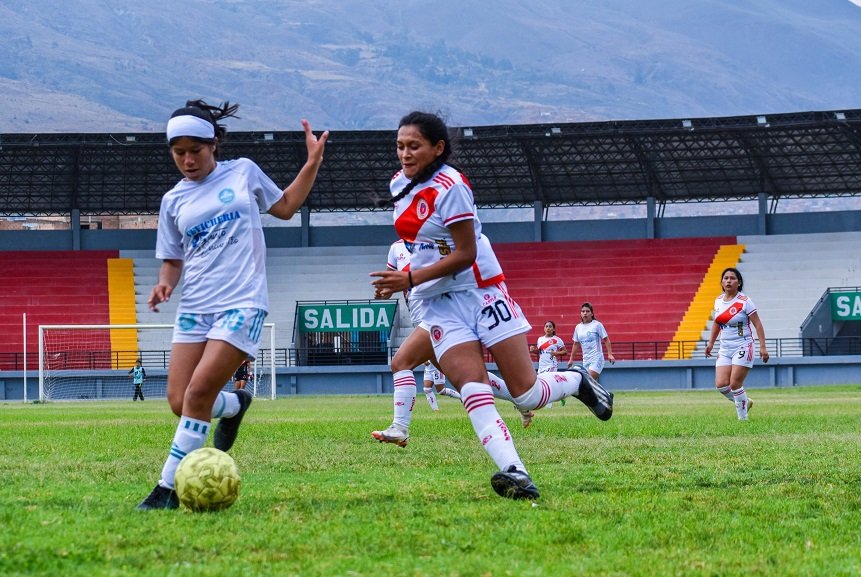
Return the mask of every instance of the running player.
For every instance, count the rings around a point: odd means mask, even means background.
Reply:
[[[738,420],[747,420],[753,401],[748,397],[744,387],[744,381],[754,363],[752,324],[759,340],[759,354],[764,363],[768,362],[770,356],[767,349],[765,332],[755,304],[742,291],[744,278],[736,268],[730,267],[724,270],[721,276],[722,294],[715,299],[714,318],[708,343],[705,349],[705,356],[709,358],[716,340],[720,335],[720,345],[716,362],[715,384],[720,393],[735,404]]]
[[[583,365],[595,380],[599,380],[605,364],[605,359],[602,347],[607,347],[607,360],[612,364],[616,363],[612,350],[612,345],[604,325],[594,317],[594,311],[592,306],[588,301],[581,305],[581,322],[575,327],[571,355],[568,362],[568,369],[572,368],[578,349],[582,349]]]
[[[514,446],[510,431],[496,409],[484,359],[483,347],[487,348],[497,364],[519,410],[532,410],[567,396],[576,396],[602,420],[612,416],[612,396],[583,371],[536,375],[525,336],[530,327],[520,308],[507,292],[503,273],[487,237],[482,234],[470,184],[462,172],[447,163],[452,151],[448,128],[437,115],[414,111],[400,120],[396,144],[402,168],[390,182],[391,198],[386,202],[394,207],[395,228],[399,237],[412,244],[410,271],[374,271],[374,287],[382,294],[411,289],[414,297],[422,300],[424,309],[422,320],[428,327],[437,363],[462,396],[462,400],[479,441],[500,470],[491,477],[491,485],[500,496],[516,499],[537,499],[539,494]]]

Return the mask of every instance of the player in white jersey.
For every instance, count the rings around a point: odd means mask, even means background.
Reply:
[[[227,130],[217,121],[235,115],[239,105],[212,106],[198,99],[175,111],[167,123],[167,138],[174,163],[184,177],[162,198],[157,237],[156,257],[162,260],[158,280],[147,301],[150,308],[158,313],[158,304],[168,301],[182,276],[183,290],[177,312],[168,373],[167,395],[172,410],[180,419],[160,479],[148,497],[138,505],[138,509],[171,509],[179,507],[174,487],[175,471],[182,457],[205,444],[212,418],[220,418],[214,434],[214,447],[226,451],[234,444],[242,418],[251,402],[251,394],[243,389],[228,393],[221,390],[245,357],[255,357],[268,305],[265,264],[265,246],[260,214],[261,210],[282,219],[290,219],[307,198],[321,163],[328,132],[317,138],[306,120],[302,120],[308,159],[291,184],[282,190],[251,160],[218,161],[219,148]],[[237,276],[236,269],[246,272]]]
[[[724,270],[721,276],[721,285],[724,292],[715,300],[714,319],[708,343],[705,349],[705,356],[710,357],[716,340],[720,335],[720,345],[716,362],[715,384],[719,392],[736,405],[738,420],[747,420],[753,401],[748,397],[744,388],[744,381],[754,363],[753,340],[751,326],[755,329],[759,342],[759,354],[764,363],[768,362],[770,356],[767,349],[765,332],[755,305],[742,291],[744,278],[736,268],[730,267]]]
[[[575,327],[571,355],[568,362],[569,369],[574,363],[574,359],[578,349],[582,349],[583,365],[594,379],[599,380],[605,364],[603,348],[607,347],[607,359],[611,364],[615,364],[615,357],[612,351],[612,345],[607,332],[603,324],[594,318],[594,307],[588,302],[581,304],[581,322]]]
[[[503,272],[488,240],[482,233],[470,184],[461,172],[447,163],[452,151],[448,128],[437,115],[414,111],[401,119],[397,136],[397,152],[402,168],[390,183],[397,236],[411,244],[411,271],[382,271],[372,273],[374,286],[382,294],[411,289],[414,297],[423,300],[424,312],[423,321],[428,327],[437,363],[460,393],[474,430],[483,447],[500,469],[491,479],[492,488],[501,496],[516,499],[536,499],[539,494],[514,446],[510,431],[495,407],[492,386],[485,366],[483,347],[487,348],[497,364],[519,410],[532,410],[567,396],[576,396],[600,418],[606,420],[612,415],[612,396],[583,371],[536,375],[525,337],[530,327],[520,308],[507,292]]]
[[[406,446],[409,440],[409,428],[415,404],[416,392],[416,385],[413,369],[424,362],[423,388],[432,410],[439,410],[435,392],[459,399],[462,395],[456,390],[445,387],[445,376],[437,367],[429,332],[429,326],[422,321],[424,307],[421,300],[414,297],[408,289],[403,292],[409,311],[414,330],[399,348],[392,360],[391,365],[393,376],[393,422],[386,430],[372,431],[372,436],[380,442],[393,443],[402,448]],[[386,270],[406,272],[410,271],[411,255],[404,240],[398,240],[390,246]],[[496,379],[494,389],[495,396],[513,402],[505,383],[501,378],[491,375]],[[522,411],[521,418],[523,428],[529,427],[534,416],[532,411]],[[390,298],[390,293],[375,290],[375,298]]]
[[[415,389],[410,390],[409,378],[401,371],[409,371],[411,375],[414,367],[422,362],[404,369],[404,363],[411,363],[415,357],[412,353],[412,347],[401,346],[393,359],[392,366],[395,385],[395,413],[397,422],[408,429],[409,423],[409,415],[414,407]],[[436,392],[459,399],[460,395],[455,390],[445,388],[445,375],[429,360],[425,360],[423,364],[424,369],[423,390],[431,410],[438,411]],[[410,271],[410,253],[403,240],[399,239],[390,246],[387,263],[387,269],[397,271]],[[413,326],[427,333],[427,327],[421,325],[422,311],[421,301],[410,297],[410,290],[402,292],[410,314],[410,318]],[[406,445],[409,435],[402,435],[395,443],[402,447]],[[417,338],[424,337],[420,333]]]

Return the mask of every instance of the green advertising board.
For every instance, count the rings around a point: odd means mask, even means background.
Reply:
[[[861,292],[832,292],[830,295],[832,316],[832,320],[839,321],[844,321],[861,320]]]
[[[305,333],[314,332],[376,331],[385,331],[391,329],[397,305],[397,301],[382,301],[378,302],[344,303],[331,304],[327,303],[297,303],[299,317],[298,330]]]

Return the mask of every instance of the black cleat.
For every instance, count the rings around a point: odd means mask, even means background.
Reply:
[[[227,452],[233,445],[237,437],[239,427],[245,413],[252,402],[253,396],[249,392],[244,389],[239,389],[234,391],[239,400],[240,406],[239,412],[234,417],[222,417],[217,424],[214,434],[214,447],[222,451]]]
[[[591,376],[588,370],[579,365],[573,365],[568,372],[575,372],[581,375],[582,378],[576,398],[585,404],[600,420],[605,421],[609,420],[612,416],[613,408],[613,393],[608,391],[597,381]]]
[[[523,499],[534,500],[539,498],[539,492],[529,476],[525,472],[518,470],[513,464],[505,471],[500,471],[494,474],[491,479],[491,484],[494,490],[501,496],[506,498],[518,500]]]
[[[177,494],[174,489],[169,489],[157,484],[148,497],[135,507],[139,510],[174,509],[179,508],[179,500]]]

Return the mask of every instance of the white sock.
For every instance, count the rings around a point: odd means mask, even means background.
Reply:
[[[737,415],[740,420],[747,420],[748,400],[744,387],[743,386],[738,389],[734,390],[733,394],[737,411]]]
[[[429,387],[425,386],[423,389],[425,395],[430,406],[433,411],[438,411],[439,409],[435,393],[433,387]]]
[[[185,416],[181,416],[170,451],[162,470],[159,484],[170,489],[174,488],[176,470],[183,457],[204,445],[210,428],[210,422],[195,419]]]
[[[515,403],[514,399],[507,387],[505,381],[500,377],[492,373],[488,372],[488,375],[494,396],[510,402]],[[460,395],[463,395],[462,391]]]
[[[416,397],[416,382],[412,370],[402,370],[393,374],[394,390],[394,414],[393,423],[405,430],[408,430],[410,423]]]
[[[577,395],[582,377],[578,372],[546,372],[540,374],[530,390],[513,400],[520,411],[539,409],[551,402],[571,396]]]
[[[454,389],[445,387],[437,392],[441,395],[450,397],[456,399],[460,399],[462,398],[460,393]]]
[[[213,405],[211,413],[212,418],[233,417],[239,412],[240,408],[238,397],[235,393],[222,391],[218,395]]]
[[[475,382],[468,382],[461,389],[462,401],[467,412],[476,434],[488,454],[500,470],[506,470],[512,465],[523,472],[527,471],[516,450],[508,428],[495,407],[492,389],[489,385]]]
[[[730,385],[723,387],[719,387],[717,390],[729,401],[734,403],[735,401],[734,397],[733,392]]]

